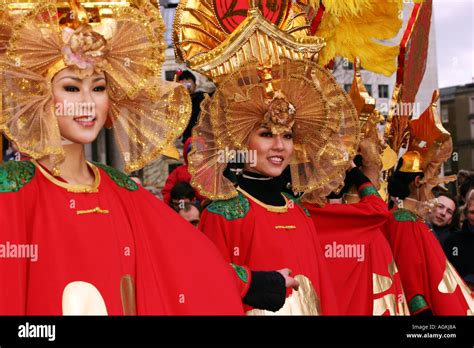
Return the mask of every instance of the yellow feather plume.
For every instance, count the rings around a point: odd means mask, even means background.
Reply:
[[[389,76],[395,72],[397,67],[396,62],[400,47],[384,45],[380,40],[387,40],[396,36],[402,25],[400,14],[404,0],[322,0],[325,7],[324,14],[315,35],[325,38],[327,45],[320,53],[319,63],[325,65],[338,56],[344,57],[352,61],[358,56],[363,68],[371,71]],[[313,9],[319,7],[318,1],[310,0],[315,5]]]

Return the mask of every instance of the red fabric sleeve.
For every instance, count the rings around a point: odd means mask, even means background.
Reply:
[[[430,308],[434,315],[466,315],[468,311],[474,309],[474,301],[463,281],[452,268],[445,255],[439,242],[432,231],[420,220],[414,221],[398,221],[391,212],[387,225],[386,236],[392,248],[393,254],[399,270],[404,290],[412,313],[416,313],[423,309]],[[426,301],[426,305],[420,305],[420,297]],[[440,291],[445,287],[450,287],[449,291]],[[466,290],[464,294],[462,289]]]
[[[343,225],[353,231],[359,229],[364,230],[370,230],[382,227],[386,223],[388,216],[388,211],[386,203],[378,196],[374,194],[370,194],[361,198],[358,203],[350,204],[326,204],[323,208],[310,204],[303,204],[310,212],[317,229],[321,233],[326,232],[331,233],[331,231],[340,230]],[[370,185],[361,185],[361,190],[366,187],[374,187]]]
[[[0,243],[7,245],[30,245],[29,236],[29,222],[27,217],[27,213],[39,208],[35,206],[36,184],[33,178],[33,182],[31,182],[17,192],[0,192]],[[27,277],[30,261],[28,258],[17,258],[1,257],[0,262],[0,302],[0,315],[26,315],[27,283]]]
[[[235,274],[216,248],[206,237],[171,209],[144,189],[140,187],[139,192],[132,192],[130,196],[134,202],[132,214],[137,233],[136,239],[137,256],[140,252],[141,271],[137,276],[137,293],[148,293],[147,298],[141,297],[136,309],[145,314],[151,314],[155,312],[152,306],[155,301],[164,301],[167,314],[180,315],[234,315],[243,314],[243,309],[238,290],[233,281]],[[157,279],[162,286],[153,293],[148,284]],[[186,304],[181,304],[176,300],[181,293],[186,295]],[[130,201],[129,206],[133,207]]]
[[[251,220],[251,211],[248,212],[244,219],[227,220],[222,216],[218,214],[210,212],[206,209],[202,213],[199,227],[202,231],[217,247],[226,261],[230,264],[242,267],[247,273],[247,279],[241,276],[234,266],[234,279],[240,291],[241,297],[244,298],[248,291],[251,281],[251,271],[245,263],[245,259],[248,251],[234,245],[243,245],[237,242],[240,240],[240,233]]]

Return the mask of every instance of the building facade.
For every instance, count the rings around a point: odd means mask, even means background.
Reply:
[[[451,133],[453,141],[453,154],[450,160],[446,162],[444,167],[446,175],[455,174],[461,169],[470,170],[474,170],[474,83],[463,85],[444,88],[440,89],[441,97],[441,120],[445,128]]]

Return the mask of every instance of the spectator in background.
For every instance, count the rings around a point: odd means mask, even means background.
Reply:
[[[188,154],[191,150],[192,138],[188,138],[183,147],[183,154],[184,164],[176,168],[172,171],[168,177],[162,190],[163,199],[166,204],[170,205],[171,194],[170,196],[171,191],[176,184],[180,182],[184,182],[189,184],[191,180],[191,175],[188,170]],[[195,190],[189,185],[193,191],[195,197],[198,201],[202,201],[204,198]]]
[[[461,276],[470,285],[471,289],[474,289],[474,190],[471,190],[466,198],[466,204],[463,209],[466,218],[463,222],[461,230],[451,235],[445,242],[445,252],[448,258]]]
[[[464,170],[460,170],[457,175],[457,186],[458,200],[459,206],[461,206],[465,204],[467,195],[473,188],[474,190],[474,172],[472,171]]]
[[[200,112],[200,105],[204,98],[204,92],[196,91],[196,78],[190,71],[186,70],[181,72],[177,72],[177,81],[182,84],[187,88],[192,100],[192,111],[190,120],[186,128],[183,133],[182,140],[183,143],[186,143],[187,139],[192,136],[192,130],[196,123],[197,123]]]
[[[187,202],[185,203],[184,204],[184,208],[181,208],[178,212],[182,217],[193,225],[197,227],[199,225],[200,217],[200,212],[198,208],[193,204]]]
[[[188,182],[178,182],[172,189],[171,191],[169,204],[177,213],[180,209],[185,207],[186,203],[196,203],[196,198],[194,190]]]
[[[428,214],[427,219],[427,224],[433,231],[442,246],[445,241],[449,236],[455,230],[457,226],[457,205],[456,198],[448,192],[441,192],[437,198],[438,202],[437,206]]]

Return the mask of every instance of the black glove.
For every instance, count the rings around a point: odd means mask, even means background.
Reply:
[[[243,299],[244,303],[255,308],[273,311],[274,312],[280,309],[284,305],[286,297],[286,289],[284,277],[279,273],[275,271],[251,271],[252,279],[249,289],[246,295]]]

